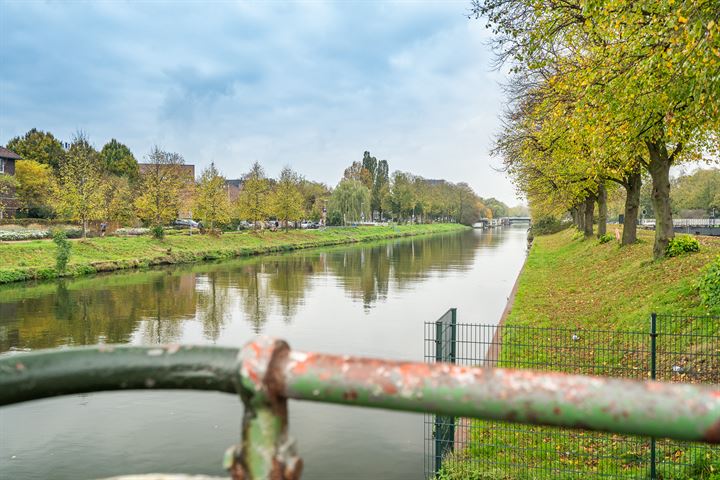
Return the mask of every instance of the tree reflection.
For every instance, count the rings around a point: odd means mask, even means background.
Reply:
[[[466,233],[381,242],[350,247],[344,246],[266,257],[248,258],[216,263],[106,275],[0,288],[0,352],[15,348],[43,348],[65,345],[136,342],[151,343],[167,343],[181,340],[186,322],[201,322],[203,337],[211,341],[218,340],[226,324],[237,316],[249,323],[254,332],[261,332],[269,318],[279,318],[288,323],[296,316],[317,277],[331,277],[336,279],[348,298],[361,303],[366,310],[384,300],[393,288],[408,288],[434,274],[471,268],[478,248],[498,245],[501,237],[488,233],[481,235]]]

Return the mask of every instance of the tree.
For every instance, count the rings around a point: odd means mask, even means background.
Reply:
[[[285,167],[281,172],[279,179],[270,197],[270,202],[274,216],[281,221],[286,230],[290,221],[299,221],[305,212],[303,206],[304,200],[298,186],[301,182],[300,176],[289,167]]]
[[[61,217],[81,222],[83,238],[86,238],[88,221],[96,219],[101,216],[104,195],[107,185],[103,180],[100,167],[100,161],[98,153],[90,144],[84,133],[79,132],[74,138],[65,158],[59,166],[58,180],[53,189],[53,200],[55,210]]]
[[[714,209],[716,213],[720,212],[720,169],[699,169],[692,174],[681,176],[673,182],[672,201],[673,211],[682,215],[683,211],[698,210],[702,211],[706,214],[712,214]]]
[[[415,191],[412,184],[413,178],[411,174],[403,172],[397,171],[393,173],[393,179],[389,197],[389,203],[392,212],[398,219],[402,220],[411,216],[416,202]]]
[[[141,195],[134,201],[140,218],[156,227],[160,227],[176,218],[182,203],[182,197],[183,189],[193,181],[182,168],[184,161],[183,157],[177,153],[164,151],[155,145],[148,157],[148,166],[142,173],[140,178],[141,186]]]
[[[237,208],[239,217],[252,221],[256,229],[259,227],[259,222],[267,218],[270,208],[269,209],[268,199],[270,191],[270,184],[261,165],[256,161],[244,178],[243,186],[237,200]]]
[[[66,154],[62,145],[51,133],[38,130],[34,128],[21,137],[15,137],[8,142],[7,148],[15,152],[26,160],[31,160],[51,166],[56,171],[57,171]]]
[[[0,174],[0,219],[4,218],[9,207],[14,201],[14,193],[17,186],[17,181],[14,176],[9,175],[2,173],[4,174]]]
[[[362,162],[356,162],[351,163],[353,164],[345,170],[343,178],[345,179],[358,181],[364,185],[368,190],[372,189],[373,181],[373,177],[371,173],[368,169],[364,167]],[[367,153],[369,156],[369,152],[364,152]]]
[[[375,176],[372,190],[371,207],[374,212],[377,211],[379,219],[382,219],[383,213],[383,205],[386,197],[389,195],[390,191],[389,168],[387,160],[380,160],[377,164],[377,168],[375,171]]]
[[[104,192],[102,206],[102,218],[108,221],[115,222],[119,224],[128,224],[136,218],[134,204],[135,193],[131,187],[130,182],[128,178],[108,174],[104,174],[104,181],[107,187]]]
[[[104,145],[100,153],[106,171],[111,174],[128,178],[133,184],[139,180],[139,168],[138,163],[134,156],[128,147],[114,139],[112,139]]]
[[[216,223],[227,223],[230,219],[230,205],[227,192],[225,186],[225,179],[218,171],[212,162],[210,166],[204,169],[196,186],[195,195],[194,212],[213,232]]]
[[[566,153],[575,152],[574,160],[587,165],[584,182],[595,182],[608,171],[616,181],[629,185],[628,197],[638,190],[638,167],[648,172],[652,180],[652,200],[656,221],[656,234],[653,252],[655,258],[663,257],[668,243],[673,236],[669,172],[671,166],[700,156],[703,151],[717,151],[717,135],[720,112],[720,78],[717,74],[717,53],[720,46],[716,2],[688,2],[677,4],[672,0],[640,0],[632,2],[582,2],[575,0],[563,2],[512,0],[473,0],[473,13],[487,17],[497,36],[495,44],[500,62],[508,61],[513,64],[512,71],[520,87],[512,90],[515,99],[526,103],[532,92],[544,91],[537,102],[555,114],[534,117],[540,123],[555,122],[556,128],[540,127],[550,141],[540,142],[540,150],[546,150],[557,138],[569,145],[574,141],[581,149],[563,148]],[[553,162],[568,164],[568,155],[550,155]],[[627,198],[631,212],[637,200]],[[581,186],[589,196],[593,187]],[[561,177],[568,178],[560,169],[554,169]],[[575,185],[582,183],[573,171]],[[556,183],[558,193],[565,189]]]
[[[15,177],[17,181],[17,187],[16,191],[19,208],[28,214],[33,213],[37,216],[47,216],[49,212],[50,193],[53,180],[53,173],[50,166],[33,160],[17,160],[15,166]]]
[[[303,198],[303,208],[308,218],[314,221],[320,221],[323,217],[323,209],[325,209],[330,195],[330,191],[326,184],[310,181],[306,179],[301,179],[298,185],[298,187]]]
[[[328,210],[328,214],[331,218],[339,216],[342,220],[343,224],[359,222],[365,219],[369,218],[370,206],[370,190],[363,184],[357,180],[343,179],[337,186],[332,193],[329,201]]]

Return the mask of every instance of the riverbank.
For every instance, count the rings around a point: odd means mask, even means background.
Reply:
[[[620,248],[616,242],[601,244],[595,239],[579,240],[572,228],[556,234],[537,237],[518,279],[516,296],[510,298],[502,322],[504,326],[496,334],[487,355],[501,366],[562,371],[585,374],[607,374],[638,378],[649,378],[650,313],[684,316],[720,315],[719,309],[710,310],[701,305],[698,284],[703,268],[720,254],[720,237],[698,237],[701,251],[652,262],[653,232],[640,231],[638,244]],[[585,473],[632,478],[645,477],[650,443],[625,440],[621,437],[562,431],[547,428],[514,426],[501,423],[473,421],[465,427],[468,449],[458,451],[438,478],[443,480],[472,478],[495,479],[520,478],[577,478]],[[711,362],[713,339],[720,335],[720,321],[684,321],[684,317],[658,320],[658,329],[665,335],[658,340],[662,352],[658,359],[659,378],[664,380],[716,382],[717,374]],[[689,447],[659,441],[657,446],[661,478],[696,479],[712,478],[711,471],[720,467],[720,458]]]
[[[54,278],[60,276],[77,276],[108,271],[239,257],[317,247],[421,235],[462,231],[470,228],[456,224],[430,224],[426,225],[408,225],[380,227],[329,228],[321,230],[294,230],[273,232],[267,231],[256,232],[252,231],[227,233],[217,237],[206,235],[169,235],[163,240],[157,240],[148,236],[128,237],[107,237],[73,241],[71,257],[65,273],[59,273],[55,267],[55,246],[51,241],[43,240],[13,243],[0,243],[0,284],[28,280]]]

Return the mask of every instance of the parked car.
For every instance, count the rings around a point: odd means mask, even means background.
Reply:
[[[202,228],[202,223],[189,219],[177,219],[172,222],[171,226],[178,228]]]

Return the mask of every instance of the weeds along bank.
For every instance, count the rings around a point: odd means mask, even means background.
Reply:
[[[54,278],[60,276],[75,276],[105,271],[228,258],[299,249],[418,235],[461,231],[470,228],[457,224],[431,224],[346,228],[329,228],[322,230],[300,230],[227,233],[219,236],[178,234],[166,236],[162,241],[149,236],[97,238],[71,241],[70,253],[65,269],[58,268],[57,258],[58,246],[50,240],[41,240],[25,242],[0,243],[0,284],[26,280]]]

